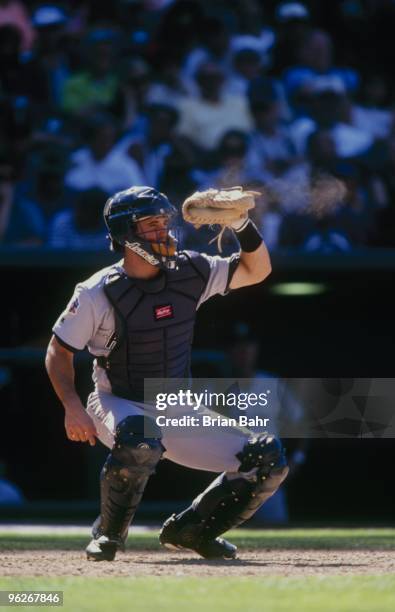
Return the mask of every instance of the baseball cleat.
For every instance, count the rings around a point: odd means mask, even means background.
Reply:
[[[86,548],[87,558],[88,560],[101,561],[113,561],[115,557],[117,551],[121,546],[119,540],[113,540],[104,535],[102,535],[96,538],[93,538]]]
[[[186,527],[181,528],[177,526],[176,515],[174,514],[166,520],[160,532],[159,537],[160,543],[166,548],[170,549],[189,550],[197,553],[205,559],[216,559],[233,560],[237,558],[237,547],[221,537],[211,538],[197,537],[191,534],[190,530]]]

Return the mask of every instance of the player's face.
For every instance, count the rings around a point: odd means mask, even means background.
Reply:
[[[166,242],[168,238],[169,217],[166,215],[158,215],[144,219],[137,222],[137,235],[148,242],[157,243]]]

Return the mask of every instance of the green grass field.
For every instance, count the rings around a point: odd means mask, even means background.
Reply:
[[[328,612],[392,612],[395,608],[395,577],[333,577],[286,578],[276,577],[262,579],[256,578],[241,578],[237,579],[160,577],[150,578],[95,578],[31,579],[0,579],[0,589],[47,589],[64,591],[64,609],[70,611],[121,611],[132,610],[149,612],[154,611],[194,612],[200,611],[275,612]],[[22,605],[19,609],[29,610]]]
[[[245,612],[283,612],[395,612],[395,574],[377,573],[373,566],[369,574],[343,575],[341,566],[337,575],[300,576],[264,575],[223,576],[181,576],[173,575],[170,567],[168,574],[160,576],[116,577],[16,577],[0,578],[0,590],[44,589],[64,591],[64,610],[105,612],[113,610],[125,611],[220,612],[227,610]],[[302,551],[309,550],[334,551],[350,550],[359,551],[383,551],[393,557],[395,553],[395,529],[322,529],[300,530],[240,530],[229,534],[229,538],[242,549],[269,549],[274,552],[284,550]],[[59,550],[70,551],[83,549],[87,539],[77,535],[69,537],[25,535],[8,533],[0,535],[0,576],[1,572],[1,557],[12,550],[21,551]],[[156,533],[138,533],[129,538],[128,550],[158,550]]]

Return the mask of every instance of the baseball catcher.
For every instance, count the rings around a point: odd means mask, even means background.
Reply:
[[[212,436],[202,434],[186,440],[182,434],[171,436],[155,422],[155,408],[144,399],[144,379],[172,379],[189,377],[191,347],[196,311],[210,297],[263,281],[271,271],[269,254],[256,227],[247,214],[254,205],[254,194],[239,187],[229,190],[198,192],[186,200],[183,206],[183,217],[196,226],[217,224],[234,230],[241,250],[228,258],[181,250],[177,237],[177,211],[165,195],[149,187],[133,187],[112,196],[105,204],[104,215],[112,248],[122,256],[118,263],[103,269],[77,285],[68,305],[55,324],[46,359],[46,367],[53,386],[65,409],[65,430],[70,441],[95,443],[96,437],[111,450],[101,472],[101,499],[100,514],[93,524],[92,539],[86,549],[88,560],[113,560],[118,549],[123,549],[130,525],[149,478],[162,457],[193,468],[216,472],[220,474],[184,511],[167,519],[160,533],[160,541],[163,546],[192,550],[207,559],[232,559],[236,557],[236,547],[219,536],[250,518],[255,512],[278,488],[288,472],[281,441],[266,433],[256,434],[237,428],[222,432],[220,427]],[[73,355],[86,347],[95,356],[93,378],[95,386],[85,409],[75,389]]]

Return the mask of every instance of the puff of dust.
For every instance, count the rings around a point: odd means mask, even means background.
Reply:
[[[310,201],[306,211],[319,218],[324,217],[334,212],[339,206],[343,205],[347,192],[345,184],[335,177],[328,175],[322,175],[315,180],[311,188]]]
[[[279,209],[284,213],[299,212],[303,212],[319,218],[332,214],[343,204],[347,193],[346,187],[344,183],[331,175],[321,174],[311,182],[304,177],[296,177],[292,180],[282,179],[276,179],[264,187],[263,194],[264,208],[267,210],[273,208]]]

